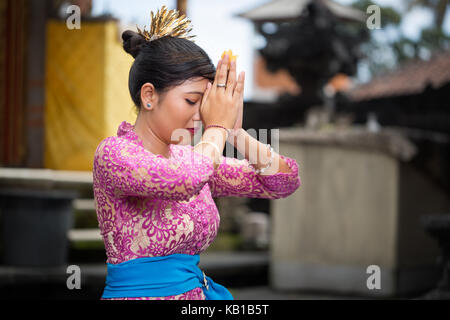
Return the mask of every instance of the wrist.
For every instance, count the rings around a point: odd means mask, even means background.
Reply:
[[[230,129],[228,129],[225,127],[221,125],[207,125],[205,128],[205,129],[204,133],[208,132],[206,131],[212,132],[215,134],[217,134],[217,132],[221,132],[222,135],[225,134],[224,139],[224,144],[226,140],[227,141],[230,135]]]
[[[227,139],[227,141],[231,144],[236,147],[239,137],[243,136],[246,132],[244,129],[240,128],[238,129],[230,129],[229,133],[230,133]]]
[[[209,123],[205,125],[205,129],[208,128],[216,127],[219,128],[225,128],[226,130],[230,130],[226,124],[219,122],[213,122]]]
[[[202,140],[207,141],[211,141],[217,144],[222,151],[225,146],[227,137],[227,132],[223,129],[214,127],[210,127],[210,128],[205,129],[202,136]]]
[[[255,169],[255,173],[258,174],[262,174],[272,166],[275,156],[275,151],[274,153],[273,147],[270,146],[270,144],[266,144],[266,146],[270,151],[270,157],[268,163],[261,164],[259,160],[256,165],[250,164],[250,166],[251,166]]]

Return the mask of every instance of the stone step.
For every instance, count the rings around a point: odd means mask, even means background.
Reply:
[[[68,235],[69,242],[70,241],[101,241],[102,239],[99,228],[93,228],[91,229],[73,229],[69,230]]]
[[[201,254],[199,266],[206,274],[219,283],[229,286],[238,287],[252,285],[250,286],[268,284],[269,253],[266,251],[252,251],[234,252],[214,251],[212,252],[206,252]]]
[[[72,203],[74,210],[81,211],[95,211],[95,204],[94,199],[76,199],[72,201]]]

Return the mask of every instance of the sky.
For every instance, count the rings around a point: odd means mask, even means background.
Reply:
[[[188,0],[187,13],[193,29],[190,34],[197,35],[194,39],[195,43],[202,47],[216,65],[223,51],[231,48],[234,54],[238,54],[237,67],[237,72],[245,71],[246,77],[244,100],[251,99],[253,91],[253,65],[255,50],[265,45],[265,40],[254,31],[253,24],[245,19],[234,16],[273,0]],[[162,5],[166,5],[170,10],[176,8],[176,0],[93,0],[93,14],[98,15],[104,13],[110,13],[120,19],[123,24],[143,26],[148,26],[150,21],[150,11],[156,12]],[[403,34],[412,39],[417,39],[422,28],[429,26],[432,22],[432,14],[425,9],[416,8],[403,17],[401,28]],[[397,1],[389,0],[374,0],[374,2],[383,6],[391,6],[400,11],[404,11],[404,0]],[[448,9],[443,28],[450,34],[450,9]],[[350,4],[354,0],[335,0],[343,4]],[[363,73],[359,78],[365,78]]]

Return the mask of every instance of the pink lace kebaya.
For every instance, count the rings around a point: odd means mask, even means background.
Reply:
[[[220,164],[215,171],[211,159],[194,151],[191,145],[170,145],[170,158],[153,154],[145,149],[142,142],[133,130],[132,125],[123,120],[118,129],[117,136],[108,137],[101,141],[96,150],[93,167],[93,185],[96,212],[107,255],[107,263],[118,264],[135,258],[163,256],[179,253],[192,255],[201,253],[208,248],[214,240],[218,232],[220,217],[213,198],[231,196],[253,198],[278,199],[291,195],[301,184],[298,172],[298,163],[293,159],[280,155],[292,171],[288,173],[281,172],[271,175],[258,175],[245,158],[241,160],[222,156]],[[175,296],[159,297],[123,298],[121,299],[206,299],[200,287]]]

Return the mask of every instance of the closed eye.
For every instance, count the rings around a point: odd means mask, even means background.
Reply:
[[[187,99],[186,98],[186,102],[187,102],[191,105],[195,105],[196,103],[197,102],[193,102]]]

